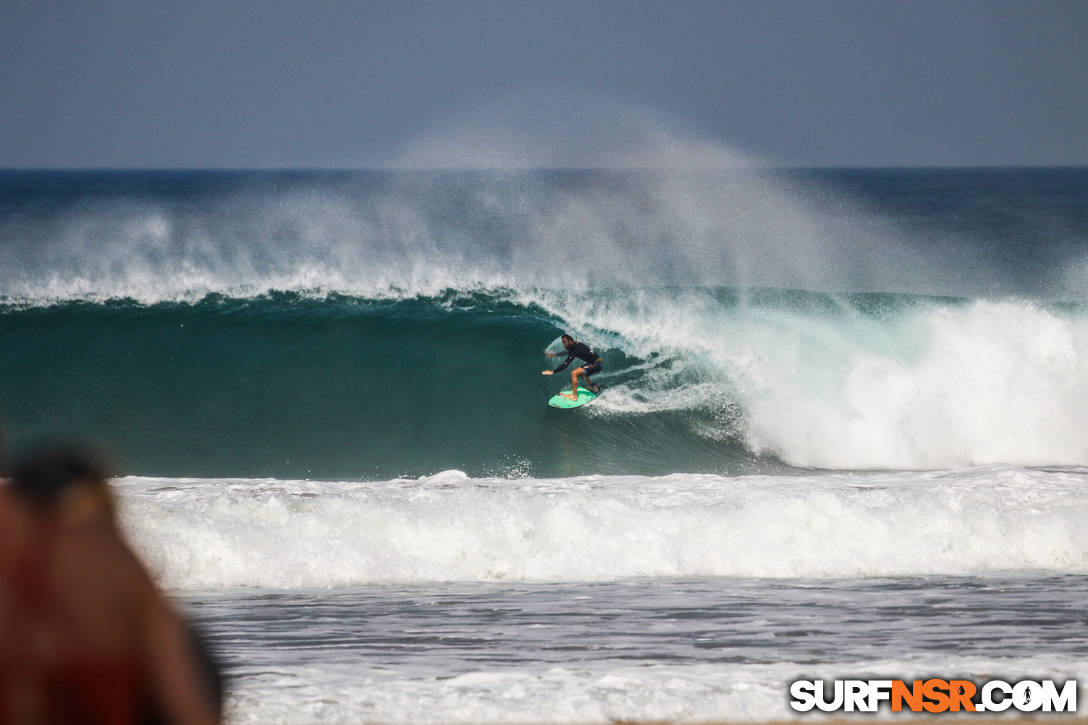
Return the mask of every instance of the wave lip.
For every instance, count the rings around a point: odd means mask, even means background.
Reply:
[[[955,574],[984,576],[989,572],[1088,572],[1088,534],[1081,525],[1088,510],[1085,470],[1043,471],[999,467],[926,474],[842,474],[800,477],[740,477],[677,474],[661,477],[583,477],[567,479],[474,479],[454,470],[422,479],[363,483],[215,479],[205,480],[128,478],[120,482],[126,525],[139,548],[168,587],[185,590],[230,587],[295,589],[435,581],[604,581],[631,578],[727,576],[840,578]]]

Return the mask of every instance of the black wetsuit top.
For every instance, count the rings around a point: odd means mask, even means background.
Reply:
[[[567,352],[569,353],[567,359],[552,372],[557,373],[565,369],[575,357],[579,358],[589,364],[597,362],[601,357],[591,350],[588,346],[581,342],[575,342],[571,348]]]

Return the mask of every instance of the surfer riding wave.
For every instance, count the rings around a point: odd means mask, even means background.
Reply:
[[[576,357],[587,364],[571,369],[572,390],[570,394],[561,394],[566,398],[577,401],[579,377],[583,377],[585,384],[589,390],[595,394],[599,393],[599,387],[590,380],[589,375],[599,372],[602,368],[602,359],[584,343],[575,341],[569,334],[563,334],[560,339],[568,355],[565,361],[553,370],[543,370],[542,375],[551,375],[563,371]],[[545,353],[550,357],[555,357],[560,354],[549,351]]]

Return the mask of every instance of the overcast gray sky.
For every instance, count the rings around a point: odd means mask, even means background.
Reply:
[[[892,1],[866,0],[673,2],[597,1],[313,1],[0,0],[0,167],[366,167],[419,158],[445,130],[479,122],[493,110],[511,124],[530,116],[538,134],[554,127],[553,144],[578,146],[585,125],[594,132],[633,110],[673,123],[702,140],[744,150],[770,162],[791,165],[1088,165],[1088,2],[1080,0]]]

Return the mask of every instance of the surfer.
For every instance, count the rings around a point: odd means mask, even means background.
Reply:
[[[602,359],[584,343],[575,341],[569,334],[562,334],[561,339],[562,343],[568,354],[567,359],[554,370],[543,370],[542,375],[552,375],[565,369],[576,357],[585,362],[586,364],[571,370],[572,394],[561,394],[566,398],[577,401],[579,377],[584,377],[585,383],[589,390],[595,394],[599,393],[599,387],[590,380],[589,375],[599,372],[602,368]],[[556,357],[560,354],[546,351],[547,357]]]

